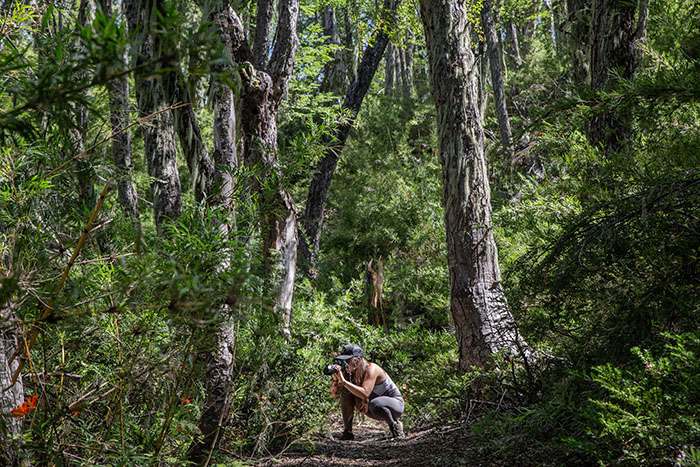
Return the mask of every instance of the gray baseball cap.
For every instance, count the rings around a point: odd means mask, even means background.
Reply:
[[[335,357],[337,359],[344,360],[349,359],[353,357],[363,357],[363,351],[358,345],[352,344],[348,344],[343,347],[343,350],[341,354]]]

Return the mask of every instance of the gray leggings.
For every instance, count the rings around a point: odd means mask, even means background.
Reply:
[[[404,400],[400,397],[394,397],[380,396],[369,401],[368,414],[371,418],[383,421],[385,421],[391,425],[401,416],[404,411]]]
[[[373,399],[369,402],[367,415],[371,418],[385,422],[391,426],[404,412],[404,400],[400,397],[393,397],[381,396]],[[341,395],[341,407],[343,418],[345,432],[352,433],[352,428],[354,413],[354,408],[356,397],[346,390]]]

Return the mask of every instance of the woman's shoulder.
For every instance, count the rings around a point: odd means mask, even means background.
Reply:
[[[382,367],[375,363],[371,362],[369,362],[369,370],[372,374],[376,376],[376,380],[377,382],[382,381],[385,379],[386,372],[384,371]]]

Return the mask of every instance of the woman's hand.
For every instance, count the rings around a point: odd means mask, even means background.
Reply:
[[[336,371],[333,375],[334,378],[339,378],[339,382],[342,384],[347,383],[347,380],[346,380],[343,372],[341,367],[339,365],[335,365]]]
[[[340,395],[343,389],[344,385],[343,381],[339,379],[338,375],[341,371],[336,371],[332,376],[332,381],[330,391],[332,395],[332,396],[336,397]]]

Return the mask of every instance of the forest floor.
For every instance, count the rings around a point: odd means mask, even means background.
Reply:
[[[472,465],[495,465],[482,459],[470,440],[472,436],[470,428],[462,424],[450,424],[407,432],[404,439],[391,439],[387,426],[367,418],[354,426],[355,439],[351,441],[341,441],[342,425],[341,421],[330,421],[329,433],[323,437],[319,435],[296,445],[284,452],[266,459],[255,465],[272,466],[449,466]]]

